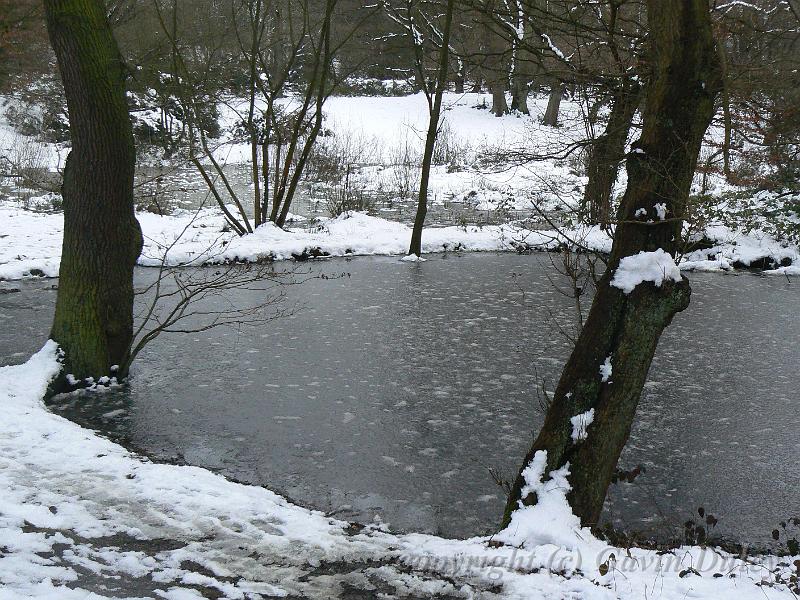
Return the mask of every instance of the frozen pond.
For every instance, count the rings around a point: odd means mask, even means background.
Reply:
[[[542,420],[536,391],[542,378],[552,390],[570,346],[552,322],[571,319],[571,301],[553,289],[554,270],[547,255],[470,254],[433,257],[423,264],[400,263],[395,257],[333,260],[310,266],[328,273],[350,273],[345,279],[313,280],[287,291],[306,308],[292,316],[257,329],[221,329],[185,336],[161,337],[140,356],[129,389],[59,400],[53,409],[156,457],[204,466],[241,481],[265,485],[301,503],[353,520],[388,522],[393,528],[465,536],[492,531],[503,509],[503,493],[490,476],[489,469],[511,477]],[[621,468],[643,464],[647,471],[632,484],[613,485],[605,516],[619,526],[674,537],[700,505],[719,519],[716,535],[763,543],[781,520],[800,515],[800,447],[797,442],[800,288],[782,277],[694,274],[692,306],[677,317],[661,341]],[[2,283],[20,292],[0,294],[0,361],[21,362],[45,340],[54,300],[53,281]]]

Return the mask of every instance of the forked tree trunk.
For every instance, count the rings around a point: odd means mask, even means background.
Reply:
[[[561,101],[563,97],[564,91],[563,85],[559,83],[551,86],[551,89],[548,104],[542,123],[547,126],[556,127],[558,124],[558,119]]]
[[[614,93],[607,125],[603,134],[597,137],[590,147],[587,170],[588,180],[584,193],[584,206],[588,210],[588,223],[608,225],[611,217],[611,199],[620,164],[624,157],[625,147],[633,118],[640,100],[640,86],[634,82],[628,85],[623,84]]]
[[[707,0],[648,0],[648,19],[652,49],[652,78],[648,85],[642,134],[627,162],[628,186],[620,208],[620,220],[606,273],[601,280],[589,316],[563,372],[543,426],[522,466],[527,466],[538,451],[546,452],[546,473],[569,464],[571,490],[567,499],[584,526],[597,524],[610,480],[631,428],[637,405],[660,335],[676,313],[688,306],[690,294],[689,280],[664,282],[660,288],[649,282],[639,284],[628,294],[610,284],[621,259],[641,252],[663,249],[674,256],[702,138],[714,114],[714,103],[721,86],[717,56],[715,52]],[[508,526],[514,510],[521,504],[535,504],[537,500],[532,493],[521,499],[524,480],[520,472],[514,483],[502,523]],[[584,440],[573,441],[571,419],[594,408],[595,413]],[[609,359],[612,366],[611,378],[604,382],[600,368]]]
[[[109,375],[125,376],[113,366],[126,364],[132,338],[133,316],[133,268],[142,247],[141,229],[134,215],[133,190],[135,150],[125,91],[126,69],[108,23],[103,0],[45,0],[47,26],[63,82],[69,114],[72,149],[66,163],[62,193],[64,202],[64,231],[58,295],[51,336],[65,353],[65,371],[79,379]]]
[[[427,212],[427,198],[430,173],[435,145],[439,129],[443,93],[447,84],[447,75],[449,59],[449,45],[455,0],[447,0],[445,20],[442,32],[442,41],[439,58],[439,68],[434,91],[434,97],[429,116],[429,122],[421,170],[421,177],[418,198],[418,204],[410,242],[409,255],[420,257],[422,233]]]

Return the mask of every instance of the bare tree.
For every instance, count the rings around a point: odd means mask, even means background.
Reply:
[[[430,12],[436,9],[436,4],[425,5],[418,0],[407,0],[400,6],[386,2],[384,6],[391,19],[402,28],[414,52],[416,73],[427,102],[429,119],[421,168],[421,173],[417,209],[409,249],[409,255],[420,256],[422,233],[427,212],[427,201],[429,181],[436,142],[441,127],[442,97],[447,86],[449,58],[451,50],[450,43],[455,0],[447,0],[441,25],[438,24],[439,18]],[[426,56],[431,46],[438,49],[438,58],[435,80],[429,81]]]
[[[337,70],[336,58],[374,9],[362,10],[355,22],[341,31],[334,28],[339,0],[326,0],[320,5],[312,0],[230,0],[229,6],[239,61],[245,67],[247,75],[247,102],[243,110],[237,103],[229,103],[228,107],[239,115],[239,133],[250,146],[251,176],[254,185],[252,218],[247,209],[245,199],[236,192],[199,117],[204,105],[192,93],[205,71],[196,72],[187,61],[173,27],[160,9],[159,16],[162,30],[170,37],[178,76],[183,80],[181,99],[188,120],[190,157],[232,228],[240,235],[252,232],[254,228],[269,220],[283,228],[323,123],[325,102],[350,73]],[[233,203],[233,212],[226,206]]]

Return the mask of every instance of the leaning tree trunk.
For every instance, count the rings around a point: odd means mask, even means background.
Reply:
[[[522,466],[526,467],[540,450],[546,453],[546,473],[569,464],[571,490],[568,497],[572,510],[586,527],[597,524],[618,457],[627,440],[643,386],[662,331],[689,302],[690,290],[688,280],[666,281],[659,287],[648,281],[635,286],[628,294],[610,284],[622,258],[662,249],[674,256],[701,141],[714,113],[714,101],[722,85],[713,41],[707,0],[648,0],[648,19],[652,48],[651,80],[648,85],[642,134],[627,160],[628,186],[620,208],[620,220],[606,273],[601,280],[589,316],[563,372],[543,426]],[[520,505],[536,503],[535,493],[521,497],[525,482],[521,471],[514,483],[503,520],[504,527],[510,523],[513,511]],[[584,436],[575,436],[571,419],[594,409],[594,417]],[[603,364],[611,364],[611,377],[607,369],[600,371]]]
[[[564,92],[564,88],[562,84],[558,83],[551,86],[551,89],[548,104],[542,123],[547,126],[556,127],[558,124],[558,119],[560,107]]]
[[[588,223],[608,225],[611,215],[611,199],[620,164],[624,157],[625,147],[633,118],[639,103],[641,87],[635,81],[628,85],[622,84],[613,94],[611,110],[606,128],[603,134],[597,137],[590,147],[587,171],[588,181],[584,191],[584,206],[588,208]]]
[[[410,242],[409,255],[421,256],[421,249],[422,233],[427,212],[427,198],[430,173],[436,140],[438,135],[443,93],[447,84],[447,77],[449,58],[449,42],[451,33],[454,7],[455,0],[447,0],[444,26],[442,32],[442,41],[439,58],[439,70],[435,84],[434,97],[429,116],[429,122],[421,170],[421,177],[418,198],[418,204]]]
[[[69,115],[72,149],[66,162],[62,192],[64,204],[64,231],[58,295],[51,335],[65,353],[65,372],[79,379],[108,375],[125,376],[117,367],[126,364],[132,338],[133,318],[133,269],[142,246],[141,230],[134,214],[133,189],[135,150],[125,91],[126,69],[109,25],[102,0],[45,0],[45,6],[48,31],[63,81]]]

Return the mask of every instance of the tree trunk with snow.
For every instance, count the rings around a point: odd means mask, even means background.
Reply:
[[[454,92],[458,94],[463,94],[465,91],[465,67],[463,59],[459,58],[457,62],[457,67],[453,76]]]
[[[439,69],[435,85],[433,102],[430,106],[429,123],[421,168],[421,177],[418,198],[418,204],[413,227],[409,250],[409,255],[420,256],[422,232],[427,212],[427,198],[430,173],[435,145],[438,135],[443,93],[447,85],[447,80],[449,57],[449,45],[455,0],[448,0],[446,8],[445,20],[442,32],[442,40],[439,59]]]
[[[102,0],[46,0],[44,4],[48,30],[63,82],[68,108],[72,146],[65,168],[62,193],[64,202],[64,231],[58,295],[51,336],[65,353],[65,371],[79,379],[109,375],[125,376],[124,372],[116,372],[113,366],[126,364],[133,331],[133,268],[142,247],[142,234],[134,213],[133,190],[135,150],[126,97],[126,69],[106,17]]]
[[[551,89],[548,104],[542,123],[547,126],[556,127],[558,124],[558,119],[561,101],[564,93],[564,89],[562,84],[558,83],[551,86]]]
[[[588,223],[608,225],[611,217],[611,199],[620,164],[624,157],[625,147],[633,118],[640,100],[640,86],[634,82],[623,84],[614,92],[608,122],[604,133],[596,138],[590,147],[587,171],[588,181],[584,191],[584,206],[588,211]]]
[[[651,40],[651,79],[648,84],[642,135],[627,158],[628,186],[619,211],[620,220],[606,273],[598,284],[596,296],[582,332],[564,369],[543,426],[522,466],[527,466],[538,451],[546,451],[546,474],[569,464],[571,490],[568,497],[572,510],[587,527],[597,524],[608,488],[621,451],[629,436],[638,402],[660,335],[676,314],[688,306],[691,287],[672,264],[703,135],[713,117],[715,100],[722,86],[712,33],[707,0],[648,0],[648,18]],[[535,494],[521,495],[526,483],[521,470],[515,481],[504,513],[503,526],[509,525],[514,511],[521,504],[536,504]],[[659,267],[647,273],[636,269],[640,260],[659,259],[667,275],[657,287]],[[593,419],[582,435],[576,435],[574,421],[593,410]],[[634,287],[625,286],[624,275],[634,278]],[[637,273],[643,281],[635,286]]]
[[[524,8],[520,2],[514,2],[516,16],[515,31],[515,37],[513,41],[513,50],[511,84],[511,110],[525,114],[529,114],[528,99],[534,78],[533,73],[537,61],[536,53],[532,50],[530,40],[533,34],[529,20],[526,16]]]

